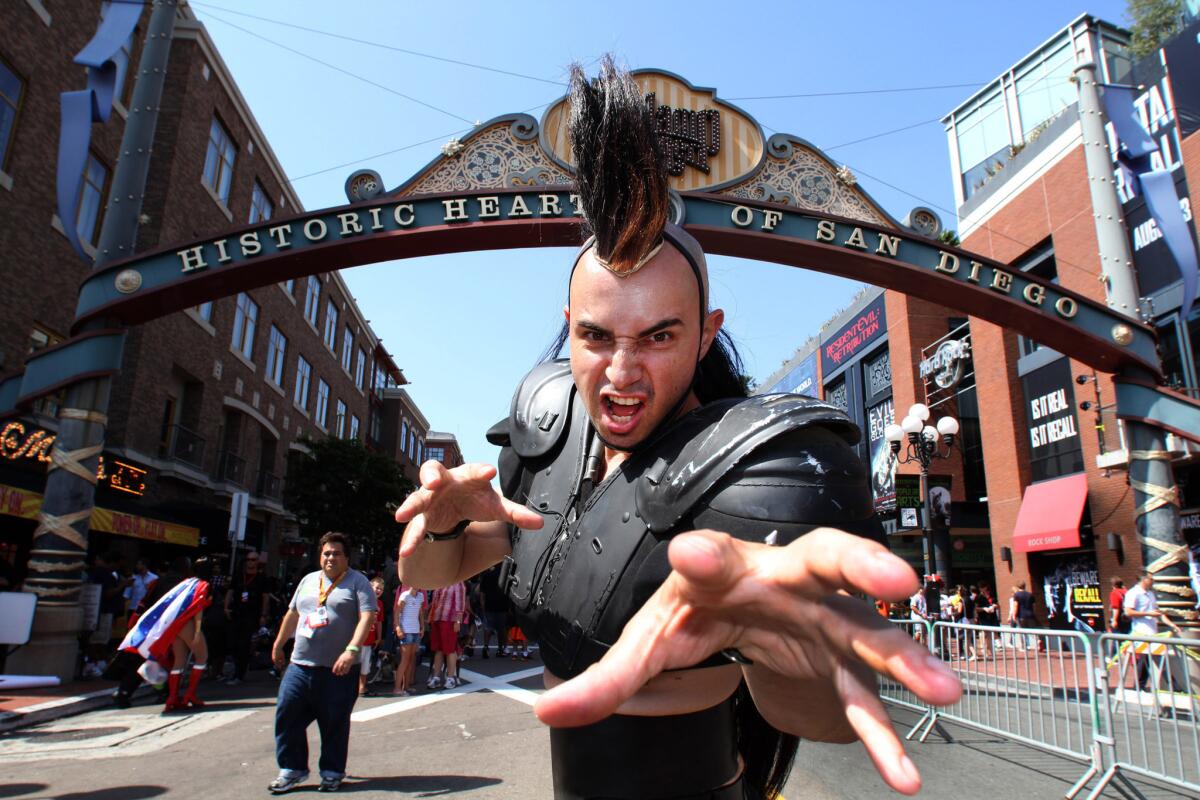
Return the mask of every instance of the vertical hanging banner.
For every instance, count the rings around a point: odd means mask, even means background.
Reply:
[[[61,124],[57,166],[57,211],[64,233],[76,253],[87,262],[92,260],[83,249],[75,224],[84,169],[87,160],[93,122],[107,123],[112,111],[118,70],[114,58],[132,34],[145,6],[142,0],[113,0],[105,12],[95,35],[75,57],[74,62],[87,67],[87,88],[61,94]]]
[[[1191,223],[1192,213],[1180,153],[1181,127],[1193,130],[1193,96],[1200,81],[1189,67],[1200,61],[1200,53],[1192,30],[1190,45],[1186,34],[1176,38],[1171,50],[1163,49],[1136,63],[1132,74],[1135,85],[1105,85],[1102,97],[1108,119],[1109,146],[1116,164],[1115,178],[1130,232],[1140,292],[1149,295],[1182,278],[1183,293],[1181,312],[1185,317],[1196,297],[1200,264]],[[1177,98],[1186,98],[1188,123],[1181,126],[1177,117]],[[1171,55],[1179,62],[1172,66]]]

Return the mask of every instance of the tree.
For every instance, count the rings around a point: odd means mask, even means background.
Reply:
[[[1181,29],[1181,22],[1183,10],[1182,0],[1127,0],[1127,16],[1131,23],[1130,54],[1135,61],[1152,53]]]
[[[956,232],[951,229],[946,229],[941,232],[937,240],[942,243],[950,246],[957,247],[961,244],[960,240]]]
[[[297,516],[302,536],[312,543],[327,531],[336,530],[348,534],[355,545],[364,547],[367,565],[378,563],[398,546],[401,529],[393,517],[396,507],[413,488],[393,458],[367,450],[360,441],[331,438],[317,440],[306,438],[300,440],[307,450],[292,450],[289,454],[284,499],[286,506]]]

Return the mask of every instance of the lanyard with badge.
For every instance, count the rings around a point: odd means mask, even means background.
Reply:
[[[334,580],[325,588],[323,575],[318,576],[317,610],[308,616],[308,628],[316,629],[328,625],[330,621],[327,606],[329,596],[345,574],[345,573]]]

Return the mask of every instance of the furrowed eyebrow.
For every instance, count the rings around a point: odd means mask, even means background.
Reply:
[[[579,321],[575,323],[577,327],[590,331],[606,335],[611,335],[611,331],[593,323],[586,321]]]
[[[638,334],[638,338],[643,338],[672,327],[684,325],[680,318],[671,318],[663,320],[648,328],[642,331]]]

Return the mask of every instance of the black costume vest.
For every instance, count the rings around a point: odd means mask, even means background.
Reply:
[[[708,527],[746,540],[784,545],[812,529],[827,525],[879,539],[866,467],[853,447],[861,432],[841,410],[812,398],[787,394],[715,401],[685,415],[659,432],[593,488],[585,479],[594,432],[565,360],[541,364],[526,377],[515,394],[510,417],[489,430],[488,440],[502,447],[499,463],[502,492],[545,517],[541,531],[511,530],[512,556],[506,560],[502,579],[525,634],[539,642],[546,668],[561,678],[573,678],[602,657],[630,619],[670,573],[666,547],[675,533]]]

